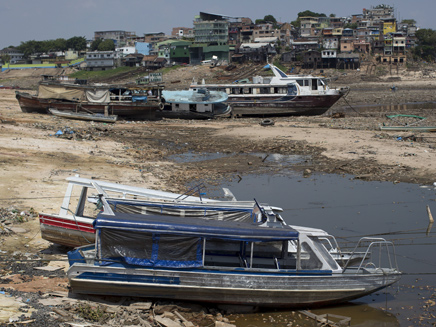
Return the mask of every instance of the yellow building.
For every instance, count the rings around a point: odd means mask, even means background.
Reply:
[[[385,35],[389,33],[395,33],[396,31],[396,19],[394,18],[389,18],[387,19],[383,19],[383,34]]]

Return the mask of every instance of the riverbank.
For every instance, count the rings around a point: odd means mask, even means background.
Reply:
[[[19,262],[30,259],[65,260],[65,250],[53,246],[40,238],[36,212],[58,212],[66,186],[65,178],[78,174],[83,177],[99,179],[137,186],[184,193],[187,183],[205,182],[219,185],[221,179],[239,178],[250,173],[278,173],[284,169],[297,171],[302,177],[314,172],[349,174],[361,179],[424,184],[433,184],[436,174],[435,154],[436,148],[434,133],[386,132],[380,130],[381,125],[393,124],[385,113],[418,115],[427,118],[419,124],[436,126],[436,115],[431,110],[418,107],[412,111],[400,107],[381,111],[355,109],[359,104],[387,104],[414,103],[436,101],[436,82],[432,75],[401,78],[395,81],[396,91],[390,89],[392,80],[378,80],[370,83],[362,79],[362,74],[351,77],[347,73],[333,82],[338,85],[350,84],[352,88],[346,99],[335,105],[328,114],[320,117],[287,117],[273,118],[274,125],[262,126],[263,118],[224,119],[200,121],[187,120],[137,121],[120,121],[113,125],[67,120],[46,115],[22,113],[14,96],[14,90],[0,90],[0,167],[2,174],[0,181],[0,208],[13,208],[19,213],[24,212],[21,218],[13,220],[4,217],[4,222],[17,222],[7,226],[20,227],[10,234],[3,234],[0,245],[3,258],[12,257]],[[15,265],[2,263],[2,290],[18,298],[26,294],[37,302],[40,297],[52,298],[56,292],[68,292],[68,284],[62,271],[36,274],[32,266],[21,264]],[[285,167],[265,159],[273,154],[296,155],[303,157],[298,163]],[[201,154],[213,154],[205,158],[210,160],[171,160],[175,154],[187,158]],[[414,118],[400,118],[401,123]],[[217,311],[210,318],[217,320]],[[47,314],[48,308],[39,307]],[[59,136],[54,135],[59,131],[64,133]]]

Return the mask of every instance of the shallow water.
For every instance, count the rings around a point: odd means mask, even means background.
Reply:
[[[255,200],[284,208],[282,215],[288,224],[307,226],[323,229],[336,237],[340,245],[352,246],[362,236],[373,236],[382,237],[395,243],[398,266],[404,274],[399,283],[387,289],[344,305],[312,311],[318,314],[328,313],[351,317],[351,325],[376,326],[381,323],[385,326],[406,326],[418,324],[421,316],[424,324],[436,323],[436,295],[435,291],[436,279],[436,227],[429,228],[427,205],[436,217],[436,188],[403,183],[397,184],[386,182],[367,182],[353,179],[352,176],[344,176],[324,174],[314,174],[307,178],[292,174],[284,175],[244,175],[240,181],[224,182],[219,187],[229,187],[238,200]],[[237,316],[238,326],[271,326],[271,319],[276,319],[274,325],[280,326],[279,319],[267,315],[279,315],[284,327],[291,318],[292,311],[268,312],[249,315]],[[221,190],[216,189],[206,196],[222,194]]]

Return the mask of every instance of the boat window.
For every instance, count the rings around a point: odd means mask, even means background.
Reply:
[[[312,79],[312,90],[317,90],[318,88],[318,79]]]
[[[254,242],[254,251],[252,267],[255,268],[274,269],[278,269],[282,268],[283,258],[283,242]]]
[[[226,240],[211,238],[206,241],[204,266],[215,266],[238,267],[242,267],[247,268],[249,264],[248,262],[250,257],[248,252],[248,259],[245,250],[247,245],[243,242]]]
[[[160,235],[158,241],[157,261],[168,261],[173,262],[167,266],[174,266],[185,263],[194,262],[201,260],[202,255],[200,238],[194,237],[186,237],[167,235]],[[158,265],[162,267],[162,264]]]
[[[329,252],[328,252],[326,248],[323,244],[321,240],[317,237],[309,236],[309,237],[313,242],[314,245],[320,253],[326,260],[329,265],[332,269],[338,269],[338,266],[336,262]]]
[[[305,79],[307,80],[304,80],[304,86],[309,86],[309,80]]]
[[[298,91],[297,93],[297,86],[294,84],[288,84],[287,90],[287,94],[290,95],[297,95]]]
[[[69,204],[68,208],[73,211],[76,216],[95,218],[101,210],[101,204],[97,201],[87,201],[88,187],[80,187],[75,184],[72,190]]]
[[[297,80],[297,82],[300,86],[304,86],[304,80]]]
[[[245,88],[243,90],[245,95],[246,94],[251,94],[252,93],[252,89],[250,88]]]
[[[144,233],[125,231],[116,231],[108,229],[102,229],[100,235],[101,252],[99,256],[103,259],[108,259],[113,260],[116,262],[128,262],[134,264],[135,261],[139,263],[140,261],[147,260],[151,260],[153,243],[152,235],[144,235]]]
[[[303,252],[301,258],[301,269],[321,269],[322,267],[322,263],[318,257],[316,255],[313,250],[307,242],[302,242],[302,248]]]
[[[270,92],[270,88],[268,87],[261,87],[260,90],[260,94],[269,94]]]
[[[202,265],[202,243],[200,238],[196,237],[186,237],[166,235],[154,235],[150,233],[145,233],[130,231],[102,229],[100,233],[100,257],[102,260],[102,264],[124,263],[132,265],[159,267],[197,267]]]

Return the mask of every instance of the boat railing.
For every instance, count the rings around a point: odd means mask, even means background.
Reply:
[[[351,268],[351,264],[353,257],[355,257],[358,252],[358,249],[364,247],[368,243],[366,250],[363,254],[363,256],[359,263],[357,268],[356,273],[362,272],[364,268],[370,267],[370,266],[376,269],[382,269],[382,264],[388,263],[388,267],[385,268],[394,269],[398,269],[396,258],[395,248],[393,242],[385,240],[384,238],[380,238],[363,237],[359,241],[355,247],[343,268],[343,272]],[[374,253],[374,249],[378,249],[378,253]],[[373,261],[378,258],[378,264]],[[392,252],[393,260],[391,254]],[[354,269],[357,265],[353,267]]]

